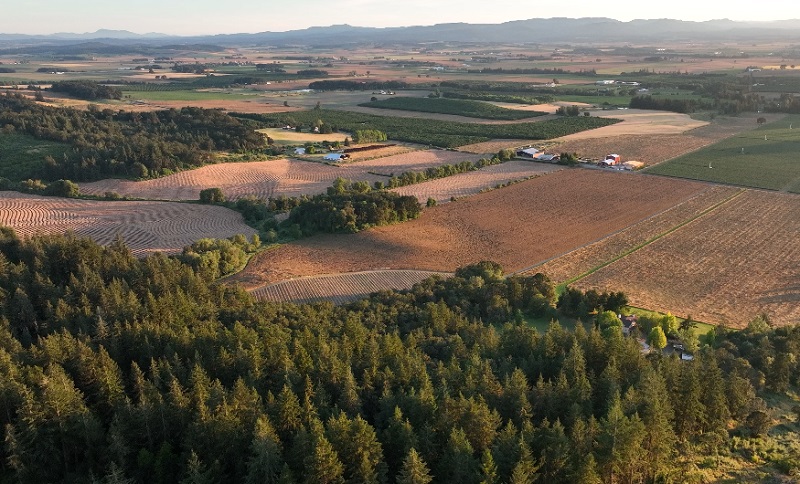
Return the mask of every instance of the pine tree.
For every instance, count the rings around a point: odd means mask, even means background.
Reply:
[[[320,429],[315,429],[312,431],[313,451],[306,459],[305,482],[309,484],[344,484],[344,467],[336,451]]]
[[[512,472],[509,484],[530,484],[536,481],[538,477],[537,473],[540,467],[540,465],[535,462],[530,448],[523,438],[519,440],[520,453],[520,457]]]
[[[496,484],[499,482],[497,474],[497,467],[491,452],[489,449],[484,449],[481,459],[481,471],[482,479],[480,484]]]
[[[256,423],[254,434],[250,449],[250,455],[247,462],[246,482],[250,484],[265,483],[277,483],[284,465],[281,455],[281,443],[277,434],[266,416],[260,416]]]
[[[428,484],[434,479],[430,476],[430,472],[426,464],[413,447],[404,460],[401,470],[396,480],[397,484]]]

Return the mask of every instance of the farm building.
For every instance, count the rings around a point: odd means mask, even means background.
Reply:
[[[554,154],[546,154],[542,153],[537,157],[536,158],[538,161],[554,163],[560,161],[560,155]]]
[[[340,153],[330,153],[326,155],[325,154],[324,159],[326,161],[338,161],[349,158],[349,155]]]
[[[294,154],[297,155],[305,155],[306,153],[306,149],[302,147],[298,147],[294,149]]]
[[[528,148],[526,149],[518,150],[516,154],[519,157],[532,159],[538,157],[541,153],[538,149],[534,148]]]

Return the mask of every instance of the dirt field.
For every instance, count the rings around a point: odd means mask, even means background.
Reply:
[[[709,186],[708,188],[689,199],[664,211],[591,244],[569,252],[523,272],[530,274],[545,272],[555,283],[562,283],[609,262],[631,250],[689,221],[718,204],[741,192],[739,188],[716,186]]]
[[[241,216],[235,212],[222,207],[164,202],[103,202],[28,195],[15,192],[0,192],[0,224],[12,227],[22,237],[38,233],[52,234],[73,231],[78,235],[90,237],[101,244],[108,244],[119,234],[135,254],[140,255],[155,252],[179,253],[183,247],[203,237],[224,238],[243,233],[249,237],[256,232],[243,223]]]
[[[800,196],[750,190],[695,221],[581,280],[576,287],[620,290],[626,293],[634,305],[662,311],[670,310],[680,316],[691,316],[701,321],[741,327],[758,314],[766,312],[777,325],[800,324],[800,219],[796,215],[800,210]]]
[[[551,164],[515,160],[491,166],[476,171],[458,174],[453,176],[398,188],[391,190],[399,194],[415,196],[423,205],[430,197],[439,202],[449,201],[453,197],[459,198],[479,193],[483,190],[492,188],[499,184],[503,184],[513,181],[521,180],[563,169],[563,166]]]
[[[486,155],[491,154],[495,154],[504,149],[509,148],[515,148],[523,146],[528,146],[536,144],[541,144],[543,140],[530,140],[508,139],[497,139],[485,142],[484,142],[461,146],[457,148],[459,151]]]
[[[460,266],[486,259],[496,260],[508,271],[518,270],[596,240],[694,196],[706,187],[700,183],[627,174],[575,169],[565,170],[426,210],[418,220],[396,225],[376,228],[354,235],[328,235],[309,238],[262,253],[251,262],[247,269],[233,278],[249,288],[301,276],[383,269],[411,269],[449,272]]]
[[[582,157],[590,159],[601,159],[610,153],[619,153],[624,161],[631,160],[642,161],[649,165],[656,164],[693,151],[744,131],[756,128],[756,115],[743,115],[739,117],[718,117],[710,124],[678,134],[627,135],[609,136],[601,138],[577,138],[565,137],[547,145],[550,151],[577,153]],[[591,133],[617,126],[613,125],[586,132]],[[778,119],[780,115],[771,115],[768,120]]]
[[[677,134],[707,125],[707,122],[693,119],[688,115],[661,111],[643,110],[632,110],[595,111],[591,114],[601,117],[621,119],[620,123],[595,129],[572,134],[558,139],[565,141],[580,140],[628,135],[654,135]]]
[[[352,302],[378,291],[392,289],[398,290],[409,289],[415,284],[434,275],[448,277],[450,273],[423,271],[383,270],[331,275],[313,276],[285,281],[256,289],[251,292],[259,300],[304,302],[331,301],[337,304]]]
[[[112,179],[80,184],[81,193],[101,195],[109,191],[129,197],[158,200],[198,200],[201,189],[219,187],[230,200],[250,195],[266,198],[283,195],[294,196],[324,193],[337,177],[358,181],[387,181],[389,176],[407,171],[418,171],[433,166],[459,163],[463,161],[477,161],[477,156],[453,151],[439,150],[416,151],[359,162],[346,163],[340,166],[290,159],[284,159],[256,162],[214,164],[152,180],[138,181]]]

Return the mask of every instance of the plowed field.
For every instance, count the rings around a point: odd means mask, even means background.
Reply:
[[[766,312],[776,324],[800,324],[800,217],[800,196],[756,191],[747,191],[708,214],[579,281],[576,287],[620,290],[626,293],[634,305],[693,317],[701,321],[741,327],[758,314]]]
[[[238,213],[222,207],[164,202],[105,202],[36,196],[10,192],[0,192],[0,224],[14,228],[19,235],[23,237],[41,233],[46,234],[63,233],[70,230],[79,235],[90,237],[101,244],[108,244],[119,234],[135,254],[142,255],[153,252],[178,253],[185,246],[203,237],[224,238],[243,233],[249,237],[256,232],[244,223]]]
[[[484,190],[513,181],[525,179],[563,169],[563,166],[525,161],[509,161],[498,165],[494,165],[478,170],[398,188],[392,190],[402,195],[416,196],[421,203],[425,203],[430,197],[438,202],[447,201],[454,197],[458,198],[476,194]]]
[[[359,181],[386,181],[390,175],[410,171],[421,171],[428,167],[478,160],[476,155],[444,150],[425,150],[411,152],[360,162],[349,163],[339,166],[289,159],[244,163],[227,163],[211,165],[152,180],[138,181],[112,179],[80,184],[81,193],[99,195],[111,191],[127,197],[161,200],[198,200],[201,189],[219,187],[229,199],[236,199],[250,194],[265,198],[283,195],[290,196],[309,195],[323,193],[337,177]]]
[[[375,292],[392,289],[396,290],[409,289],[415,284],[434,275],[446,277],[451,274],[438,272],[402,270],[383,270],[307,277],[285,281],[255,289],[252,293],[259,300],[277,301],[312,302],[327,300],[337,304],[341,304],[355,301]]]
[[[265,252],[253,259],[247,269],[233,279],[253,287],[301,276],[383,269],[408,269],[450,272],[460,266],[488,259],[497,261],[508,271],[518,270],[592,242],[684,201],[705,189],[706,185],[688,181],[579,169],[565,170],[426,210],[419,219],[402,224],[376,228],[355,235],[331,235],[312,237]]]

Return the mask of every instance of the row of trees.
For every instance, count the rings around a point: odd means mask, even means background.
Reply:
[[[241,152],[262,149],[267,145],[262,135],[238,120],[221,111],[191,107],[144,113],[95,109],[81,110],[39,105],[17,94],[8,94],[0,97],[0,128],[5,132],[23,133],[37,138],[69,144],[71,148],[61,157],[48,156],[39,178],[50,180],[61,178],[82,181],[118,176],[141,178],[156,177],[175,170],[200,166],[214,160],[213,151],[222,150]]]
[[[90,80],[69,80],[67,81],[54,81],[49,89],[50,91],[64,93],[73,97],[86,100],[109,99],[122,99],[122,91],[116,87],[104,85]]]
[[[0,422],[6,434],[0,444],[0,479],[11,482],[289,482],[552,482],[688,482],[700,477],[694,463],[718,452],[728,455],[730,434],[745,436],[764,431],[765,405],[755,394],[765,384],[779,392],[797,384],[800,330],[759,325],[738,333],[718,332],[714,343],[690,362],[640,352],[639,344],[614,331],[567,329],[553,323],[543,335],[524,322],[524,315],[551,306],[556,292],[544,276],[505,278],[497,264],[483,263],[462,268],[450,279],[431,278],[405,292],[384,292],[346,306],[258,303],[240,289],[214,284],[211,272],[159,255],[138,260],[119,241],[106,248],[72,237],[36,237],[22,241],[5,228],[0,233]]]

